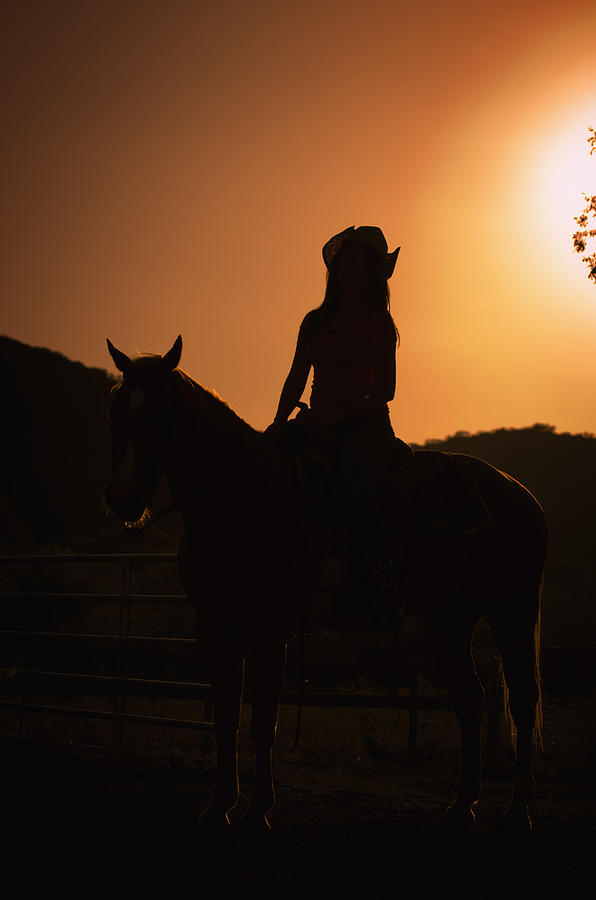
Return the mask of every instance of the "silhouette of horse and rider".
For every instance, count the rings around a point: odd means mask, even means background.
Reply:
[[[533,795],[533,741],[540,731],[541,709],[539,654],[541,589],[547,537],[544,513],[535,498],[517,481],[481,460],[461,454],[414,452],[393,435],[387,404],[395,394],[398,333],[389,309],[389,283],[400,248],[390,253],[380,228],[348,228],[331,238],[322,249],[328,281],[322,305],[305,315],[274,421],[263,434],[255,430],[218,398],[177,369],[183,345],[180,336],[164,356],[129,357],[108,342],[109,351],[122,377],[111,402],[113,478],[105,493],[105,504],[125,524],[149,520],[158,481],[164,475],[185,525],[178,558],[182,585],[196,606],[198,641],[212,678],[218,763],[214,799],[200,820],[203,830],[225,834],[238,793],[237,739],[245,659],[250,659],[253,681],[252,731],[256,755],[256,787],[242,826],[250,830],[268,828],[267,814],[275,802],[271,762],[288,639],[304,630],[336,625],[346,608],[361,605],[374,625],[394,625],[397,614],[421,613],[444,678],[453,695],[461,736],[459,789],[445,819],[454,830],[471,826],[480,793],[480,721],[483,693],[469,648],[474,626],[484,616],[495,635],[507,684],[510,712],[516,728],[516,772],[504,826],[519,832],[531,827],[527,806]],[[309,408],[299,402],[312,367],[314,374]]]

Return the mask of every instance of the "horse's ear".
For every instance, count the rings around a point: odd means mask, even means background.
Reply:
[[[109,352],[118,370],[124,374],[127,372],[131,364],[131,360],[127,355],[120,351],[113,345],[109,339],[106,339]]]
[[[182,338],[179,334],[172,347],[163,357],[163,362],[167,369],[171,371],[177,367],[180,360],[182,349]]]

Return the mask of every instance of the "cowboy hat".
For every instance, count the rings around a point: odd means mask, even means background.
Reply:
[[[385,266],[385,274],[388,279],[393,273],[399,252],[401,248],[397,247],[392,253],[388,253],[388,245],[382,230],[375,226],[363,226],[357,227],[351,226],[330,238],[324,246],[322,252],[325,265],[329,269],[345,241],[355,242],[362,245],[382,258]]]

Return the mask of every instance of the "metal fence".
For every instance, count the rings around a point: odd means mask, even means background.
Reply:
[[[57,555],[0,557],[0,567],[17,571],[29,566],[29,578],[43,584],[43,567],[81,563],[99,567],[109,564],[120,567],[119,590],[107,593],[74,593],[19,589],[23,579],[17,578],[20,585],[0,593],[0,604],[32,604],[38,612],[60,602],[117,604],[119,626],[113,634],[95,634],[46,630],[36,627],[33,614],[27,615],[27,628],[1,628],[0,633],[5,649],[1,672],[4,685],[9,688],[0,699],[0,709],[12,710],[16,717],[16,727],[2,737],[21,739],[29,737],[29,719],[33,713],[99,719],[111,722],[111,749],[119,750],[125,747],[125,724],[130,723],[152,726],[169,726],[209,733],[214,731],[210,684],[194,681],[162,680],[134,677],[129,674],[129,654],[133,647],[168,648],[176,653],[196,646],[195,638],[140,636],[131,633],[131,611],[134,605],[156,603],[175,604],[190,603],[183,593],[149,594],[133,593],[133,577],[149,564],[174,565],[177,554],[129,554]],[[376,694],[304,691],[301,701],[304,706],[407,710],[409,714],[408,753],[415,757],[418,743],[418,720],[420,710],[449,710],[453,708],[447,695],[428,696],[419,692],[419,678],[414,667],[410,666],[411,678],[407,693]],[[50,670],[34,665],[32,649],[40,651],[47,645],[84,647],[93,644],[107,645],[113,652],[114,670],[110,675]],[[203,718],[199,720],[133,713],[128,710],[128,701],[133,695],[201,701]],[[111,709],[102,710],[61,705],[57,702],[36,702],[32,698],[42,690],[46,694],[59,695],[66,685],[81,694],[100,694],[112,697]],[[487,750],[489,768],[496,763],[501,703],[496,679],[488,698]],[[285,690],[280,698],[283,704],[299,704],[299,692]],[[6,623],[0,606],[0,622]],[[250,691],[244,697],[250,703]]]

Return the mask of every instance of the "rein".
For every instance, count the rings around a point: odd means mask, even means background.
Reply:
[[[165,509],[158,511],[149,503],[140,519],[132,523],[124,522],[120,522],[121,526],[130,533],[135,533],[140,537],[150,527],[161,521],[177,508],[177,502],[173,500]],[[167,439],[168,446],[172,439],[176,424],[180,425],[183,431],[187,432],[187,424],[180,420],[179,414],[182,407],[178,399],[173,408],[172,427]]]

